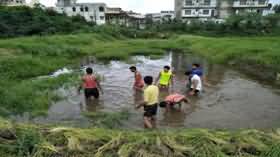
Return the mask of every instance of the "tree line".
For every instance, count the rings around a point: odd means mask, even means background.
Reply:
[[[39,7],[32,8],[28,7],[8,7],[0,6],[0,38],[37,35],[64,34],[82,32],[91,32],[108,34],[116,37],[123,36],[135,38],[138,37],[142,38],[157,37],[165,38],[165,34],[182,33],[217,36],[236,35],[280,35],[280,14],[277,13],[266,16],[262,16],[256,13],[251,13],[240,15],[235,15],[228,18],[221,22],[208,20],[208,21],[193,20],[185,22],[174,20],[166,20],[159,23],[157,22],[153,22],[149,19],[146,20],[146,27],[143,31],[132,27],[128,28],[124,26],[114,26],[110,25],[98,26],[93,23],[87,22],[83,17],[79,16],[68,17],[64,14],[60,14],[52,10],[48,9],[44,10]]]

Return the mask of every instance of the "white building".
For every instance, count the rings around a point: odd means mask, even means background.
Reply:
[[[175,0],[176,4],[175,8],[177,17],[178,17],[182,19],[191,18],[198,18],[202,19],[215,18],[217,15],[217,7],[218,5],[217,0]]]
[[[268,9],[269,11],[269,4],[268,0],[234,0],[232,7],[235,14],[241,14],[247,12],[254,12],[259,13],[263,15],[265,15],[265,13]]]
[[[24,0],[0,0],[0,5],[13,6],[19,6],[26,5],[26,1]]]
[[[76,0],[58,0],[57,4],[56,5],[56,10],[60,13],[64,13],[69,16],[75,16],[79,15],[83,17],[89,22],[93,22],[97,24],[97,25],[101,25],[106,23],[105,15],[106,9],[106,4],[104,3],[76,3]]]
[[[250,12],[254,12],[259,13],[263,15],[270,9],[270,5],[268,1],[269,0],[175,0],[175,8],[176,18],[184,20],[185,19],[193,19],[191,18],[203,19],[207,20],[208,19],[223,19],[229,17],[230,15],[239,14]]]
[[[158,22],[160,23],[164,21],[174,20],[175,18],[175,12],[173,11],[162,11],[159,13],[152,13],[146,14],[146,18],[150,19],[154,22]]]

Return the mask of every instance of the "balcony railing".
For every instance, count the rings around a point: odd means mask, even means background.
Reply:
[[[237,8],[248,7],[268,7],[268,3],[269,5],[268,1],[236,1],[233,3],[233,7],[239,7]]]
[[[217,5],[217,3],[212,3],[214,2],[210,3],[195,3],[189,4],[191,3],[185,3],[184,7],[192,8],[196,8],[201,7],[199,8],[208,7],[216,7]]]

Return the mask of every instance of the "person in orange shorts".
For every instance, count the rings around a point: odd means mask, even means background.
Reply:
[[[135,80],[133,88],[134,88],[135,90],[142,91],[144,87],[144,81],[140,72],[136,70],[138,69],[134,66],[132,66],[129,68],[131,72],[133,72],[135,76]]]
[[[185,103],[190,103],[189,99],[186,98],[186,96],[176,93],[174,94],[172,94],[166,97],[164,101],[161,102],[159,106],[162,108],[166,108],[167,113],[169,110],[170,112],[170,109],[174,108],[177,104],[179,107],[179,109],[177,109],[181,111],[183,101]]]

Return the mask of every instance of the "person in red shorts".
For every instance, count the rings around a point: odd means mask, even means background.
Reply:
[[[134,85],[133,87],[135,90],[142,91],[144,86],[144,81],[140,72],[136,70],[138,69],[134,66],[132,66],[129,68],[131,72],[133,72],[135,76],[134,75],[135,79]]]
[[[84,91],[85,97],[88,101],[88,99],[94,99],[92,98],[98,99],[99,97],[99,92],[100,90],[102,94],[103,92],[99,82],[93,74],[93,69],[89,67],[89,68],[86,69],[86,76],[85,74],[82,78],[82,84],[79,88],[79,92],[83,87]]]
[[[183,101],[185,103],[190,103],[190,102],[186,97],[186,96],[176,93],[174,94],[172,94],[166,97],[165,100],[160,103],[160,107],[162,108],[166,108],[167,113],[169,110],[170,112],[170,109],[175,107],[178,103],[179,109],[177,109],[181,111]]]

